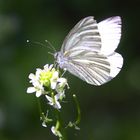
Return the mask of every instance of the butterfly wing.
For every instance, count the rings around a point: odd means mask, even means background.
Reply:
[[[115,50],[117,47],[120,41],[121,35],[121,18],[118,16],[114,16],[116,17],[112,17],[102,21],[99,24],[98,22],[98,26],[99,32],[101,37],[102,45],[100,53],[108,55],[115,51]]]
[[[81,51],[81,49],[90,51],[94,51],[99,52],[101,48],[101,39],[98,29],[97,23],[92,16],[88,17],[87,17],[79,21],[69,33],[66,37],[62,45],[61,52],[65,53],[70,51],[74,53],[71,53],[73,56],[76,49],[76,51],[80,49]],[[77,55],[76,53],[75,55]]]
[[[90,84],[95,85],[101,85],[109,81],[117,75],[121,69],[123,63],[123,59],[121,55],[115,52],[113,53],[109,56],[105,56],[101,54],[94,52],[85,52],[85,55],[80,56],[80,53],[78,57],[74,57],[71,59],[68,60],[70,61],[65,62],[65,67],[69,72]]]
[[[121,21],[120,17],[116,17],[110,18],[97,24],[93,17],[87,17],[79,22],[71,31],[66,38],[62,46],[61,53],[63,53],[63,57],[67,58],[65,62],[63,67],[65,67],[69,72],[85,81],[90,84],[97,85],[101,85],[109,81],[118,74],[123,64],[123,59],[121,55],[113,51],[116,49],[120,39],[121,33],[121,24],[120,26]]]

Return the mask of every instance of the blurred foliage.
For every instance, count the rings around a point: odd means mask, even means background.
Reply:
[[[29,86],[28,81],[28,76],[30,72],[35,72],[35,68],[40,67],[40,68],[47,63],[53,63],[53,57],[48,54],[48,49],[39,45],[25,43],[28,38],[32,42],[37,41],[46,45],[45,40],[49,40],[55,47],[58,51],[60,49],[63,39],[69,31],[81,18],[92,15],[99,21],[111,16],[118,15],[122,17],[123,26],[122,31],[122,38],[117,51],[123,55],[124,59],[124,65],[122,70],[118,76],[110,82],[100,87],[97,87],[89,85],[68,73],[67,75],[71,89],[67,94],[77,94],[81,107],[82,112],[81,129],[80,131],[72,131],[68,130],[68,139],[93,140],[101,140],[105,139],[112,140],[140,140],[140,73],[140,54],[139,50],[140,44],[139,40],[140,28],[139,29],[140,21],[140,16],[139,3],[135,0],[131,1],[109,0],[104,1],[100,0],[72,0],[68,1],[62,0],[26,0],[22,1],[16,0],[0,0],[0,90],[0,140],[28,140],[32,139],[37,140],[39,139],[44,140],[55,140],[56,138],[52,136],[50,130],[42,128],[37,107],[35,96],[26,94],[26,88]],[[68,98],[68,103],[65,103],[63,112],[65,121],[69,118],[74,118],[74,114],[73,105]]]

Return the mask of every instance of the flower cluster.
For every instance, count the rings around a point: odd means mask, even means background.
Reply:
[[[62,77],[59,77],[59,71],[55,69],[53,65],[51,63],[50,67],[47,63],[44,67],[44,69],[40,69],[38,68],[37,67],[36,72],[34,75],[33,73],[29,74],[30,83],[32,84],[32,87],[28,87],[27,92],[28,93],[36,93],[36,97],[40,97],[41,95],[45,95],[46,99],[48,100],[48,104],[52,106],[57,109],[60,109],[61,107],[60,102],[65,96],[65,88],[66,86],[69,87],[67,81],[68,80]]]
[[[77,120],[73,122],[71,121],[67,124],[69,125],[64,125],[61,121],[60,114],[61,104],[60,104],[65,97],[65,91],[66,87],[69,88],[67,81],[67,79],[61,76],[59,70],[54,67],[55,66],[51,64],[51,65],[46,64],[43,69],[37,68],[35,74],[31,73],[30,75],[29,73],[29,82],[33,85],[27,88],[27,93],[35,93],[36,97],[39,98],[40,96],[45,97],[46,101],[47,99],[47,104],[48,104],[53,108],[47,108],[47,111],[42,110],[42,106],[40,102],[42,98],[38,100],[38,104],[40,113],[40,120],[42,121],[42,125],[43,127],[47,127],[50,126],[50,125],[47,124],[51,124],[50,128],[53,134],[57,137],[59,137],[59,140],[61,140],[65,138],[64,133],[65,129],[63,129],[63,127],[67,128],[68,127],[74,127],[75,129],[79,128],[77,126],[78,122],[79,124],[80,116],[79,106],[75,96],[73,96],[77,108],[78,114]],[[49,112],[50,110],[50,114]]]

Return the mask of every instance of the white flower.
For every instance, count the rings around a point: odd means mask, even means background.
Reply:
[[[56,71],[54,67],[53,69],[53,65],[50,65],[50,67],[47,63],[44,67],[44,69],[41,73],[40,76],[40,80],[43,85],[47,87],[51,87],[49,88],[54,89],[56,88],[57,81],[59,77],[59,74],[57,70]]]
[[[65,93],[64,92],[56,94],[57,97],[61,102],[64,97],[65,99]]]
[[[61,106],[58,100],[59,100],[59,97],[57,93],[53,98],[47,95],[45,95],[45,96],[49,102],[50,105],[57,109],[61,109]]]
[[[52,126],[51,129],[52,132],[55,136],[62,137],[62,135],[59,130],[56,129],[56,127]]]
[[[27,93],[31,93],[36,92],[36,97],[37,97],[41,96],[44,91],[44,88],[42,87],[38,88],[40,87],[28,87],[27,89]]]
[[[30,81],[29,81],[33,86],[34,87],[30,87],[27,89],[27,93],[31,93],[36,92],[36,96],[38,97],[47,92],[49,92],[45,89],[52,89],[54,90],[56,88],[58,79],[59,79],[59,75],[58,71],[54,70],[56,69],[52,67],[54,66],[52,65],[49,66],[47,63],[44,67],[44,69],[40,69],[38,68],[37,67],[36,72],[35,74],[31,73],[29,76]]]
[[[64,95],[64,89],[66,85],[69,89],[69,87],[67,81],[68,80],[64,78],[60,78],[57,80],[57,84],[56,89],[57,93],[62,94],[60,95]]]
[[[30,83],[32,83],[33,87],[28,87],[27,89],[27,93],[31,93],[36,92],[36,97],[42,96],[40,95],[44,93],[44,89],[43,86],[39,81],[39,73],[42,72],[38,69],[36,72],[36,75],[32,74],[32,73],[29,75]]]
[[[47,123],[54,121],[53,120],[49,118],[48,117],[48,112],[49,112],[48,110],[45,116],[43,112],[41,114],[40,120],[44,121],[42,123],[43,128],[44,127],[47,127]]]

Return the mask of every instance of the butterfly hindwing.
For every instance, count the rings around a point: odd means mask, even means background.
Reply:
[[[72,57],[74,58],[70,60],[65,63],[65,67],[69,72],[90,84],[95,85],[101,85],[109,81],[116,76],[119,72],[122,66],[123,59],[122,58],[118,53],[114,53],[111,55],[107,57],[101,54],[93,52],[88,52],[82,57]],[[116,64],[116,59],[119,60]]]
[[[116,17],[111,17],[98,23],[98,27],[101,38],[102,43],[101,52],[102,53],[108,55],[114,52],[116,48],[117,48],[120,41],[121,35],[121,18],[118,16],[114,16]]]

